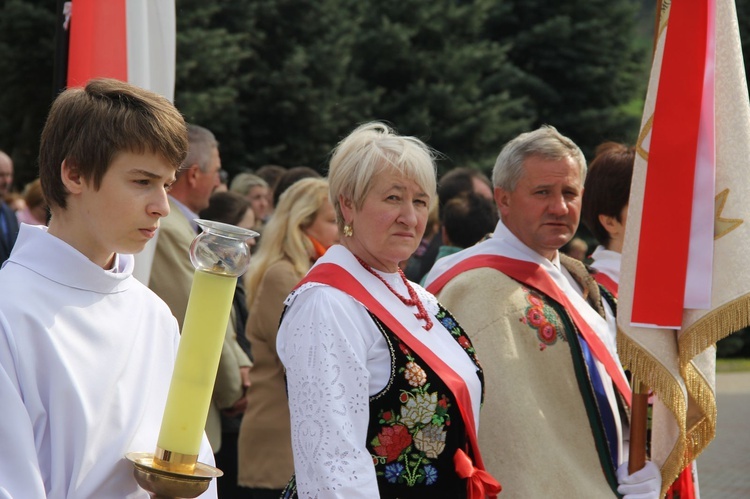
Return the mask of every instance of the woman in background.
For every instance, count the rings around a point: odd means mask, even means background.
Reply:
[[[229,186],[229,190],[245,197],[249,200],[256,218],[256,228],[264,223],[269,213],[270,205],[268,201],[269,187],[265,180],[255,174],[244,172],[235,176],[232,180]]]
[[[250,489],[249,499],[278,498],[293,472],[289,414],[286,396],[283,367],[276,351],[276,336],[285,298],[316,260],[325,253],[326,249],[339,239],[335,213],[328,197],[328,182],[319,178],[307,178],[294,183],[280,198],[273,215],[266,227],[257,252],[253,257],[245,281],[249,313],[246,334],[252,346],[254,365],[250,373],[251,386],[248,391],[248,406],[242,422],[239,443],[239,484]]]

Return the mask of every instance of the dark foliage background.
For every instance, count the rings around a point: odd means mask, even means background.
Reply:
[[[518,133],[543,123],[551,123],[576,140],[588,154],[601,140],[635,140],[647,73],[653,9],[640,0],[499,1],[495,0],[384,0],[375,3],[350,0],[235,0],[231,2],[176,0],[178,37],[176,104],[188,120],[212,128],[222,144],[222,161],[231,174],[270,163],[286,166],[309,165],[324,173],[329,150],[358,123],[375,119],[388,121],[402,133],[419,136],[444,155],[440,163],[441,173],[457,165],[489,170],[502,144]],[[5,0],[0,5],[0,113],[0,148],[10,153],[16,166],[16,185],[19,189],[35,176],[39,132],[53,95],[55,3],[48,0]]]

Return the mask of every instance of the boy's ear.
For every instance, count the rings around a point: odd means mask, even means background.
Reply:
[[[79,194],[83,189],[85,183],[83,178],[80,174],[79,169],[71,164],[67,160],[63,160],[60,167],[61,173],[61,180],[67,191],[72,194]]]

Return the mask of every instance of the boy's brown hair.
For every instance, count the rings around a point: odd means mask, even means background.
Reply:
[[[50,207],[66,208],[67,191],[61,180],[61,165],[64,160],[71,168],[75,168],[84,179],[92,181],[95,189],[100,187],[103,178],[117,154],[123,152],[156,154],[160,156],[177,170],[187,154],[188,145],[186,124],[181,114],[166,98],[154,93],[115,79],[93,79],[83,88],[72,88],[61,93],[53,103],[41,136],[39,160],[40,178],[45,197]]]

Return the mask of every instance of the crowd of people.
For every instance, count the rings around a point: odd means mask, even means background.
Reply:
[[[633,148],[611,143],[598,150],[590,171],[579,146],[549,125],[522,134],[502,146],[490,178],[475,169],[455,168],[438,179],[434,151],[419,138],[404,136],[379,121],[358,126],[333,149],[325,175],[307,166],[266,165],[228,177],[222,167],[219,141],[208,128],[186,122],[174,106],[155,94],[115,80],[100,79],[62,93],[53,104],[40,141],[39,177],[14,198],[12,158],[0,151],[0,399],[0,440],[8,450],[0,459],[0,498],[148,497],[133,479],[125,453],[154,448],[194,274],[187,249],[200,230],[195,219],[213,220],[257,231],[250,267],[237,283],[198,459],[225,472],[201,497],[240,498],[360,498],[624,497],[629,499],[662,497],[662,475],[654,462],[631,474],[628,470],[630,386],[615,349],[617,284],[633,155]],[[602,246],[573,258],[562,251],[574,248],[580,217]],[[145,283],[134,278],[135,254],[153,243],[153,260]],[[692,486],[687,469],[683,487]]]

